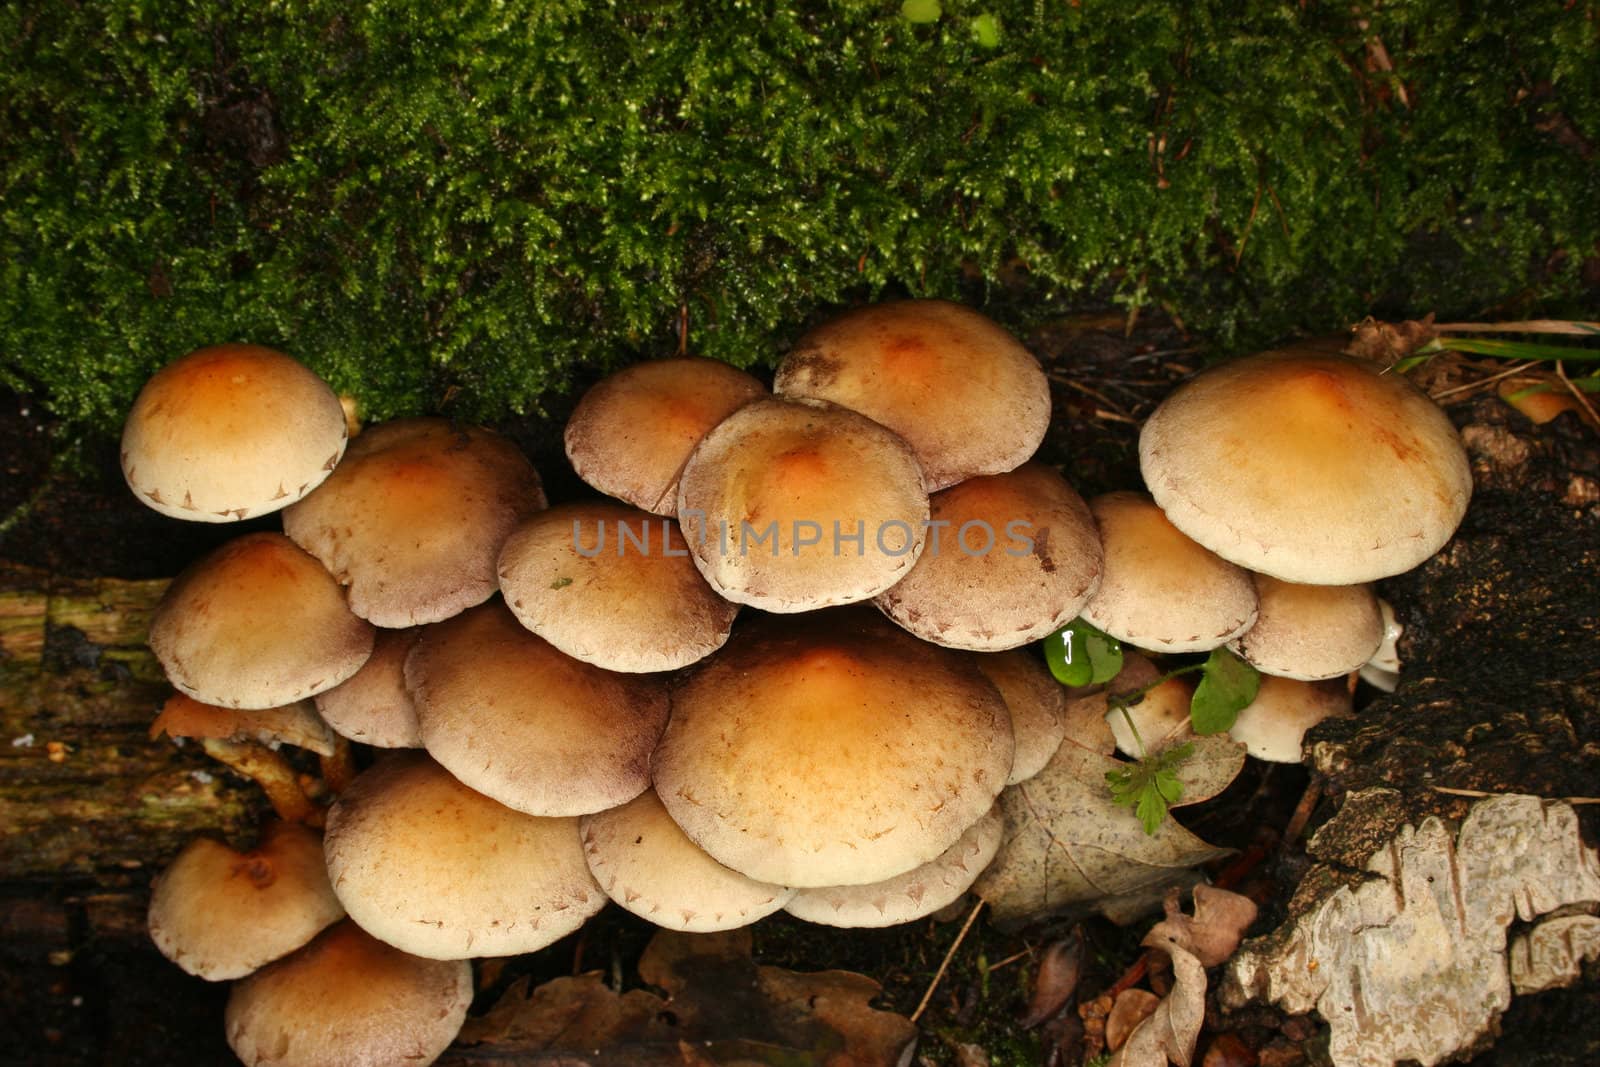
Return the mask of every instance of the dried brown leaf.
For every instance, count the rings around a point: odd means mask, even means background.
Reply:
[[[1107,1047],[1114,1051],[1122,1047],[1135,1028],[1152,1014],[1160,1002],[1160,998],[1152,992],[1137,988],[1122,990],[1116,997],[1105,1022],[1105,1040]]]
[[[1175,983],[1150,1016],[1136,1026],[1126,1042],[1113,1056],[1108,1067],[1165,1067],[1169,1060],[1180,1067],[1190,1067],[1204,1017],[1206,982],[1204,969],[1197,958],[1180,944],[1173,934],[1161,931],[1163,923],[1159,923],[1142,942],[1145,946],[1165,950],[1171,957]]]
[[[1058,1014],[1074,998],[1080,977],[1085,944],[1081,927],[1075,927],[1069,936],[1051,943],[1043,950],[1027,1010],[1019,1025],[1025,1029],[1032,1029]]]
[[[1248,898],[1224,889],[1202,884],[1193,887],[1194,915],[1186,915],[1179,909],[1176,894],[1166,901],[1166,918],[1153,929],[1173,937],[1185,948],[1195,954],[1204,968],[1219,965],[1231,957],[1257,914],[1257,906]]]
[[[1135,813],[1113,802],[1104,776],[1125,764],[1073,744],[1063,744],[1042,773],[1004,791],[1000,801],[1006,822],[1006,836],[995,859],[973,889],[990,904],[992,917],[1002,923],[1015,923],[1038,918],[1074,905],[1099,905],[1123,895],[1143,891],[1181,877],[1191,867],[1223,856],[1228,851],[1209,845],[1169,818],[1154,835],[1146,835]],[[1185,782],[1185,803],[1217,783],[1226,762],[1208,757],[1200,761],[1193,783]]]

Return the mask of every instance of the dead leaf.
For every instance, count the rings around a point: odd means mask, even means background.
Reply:
[[[1019,1025],[1024,1029],[1032,1029],[1058,1014],[1075,996],[1080,975],[1085,943],[1081,927],[1074,927],[1070,936],[1050,943],[1043,951],[1028,1008]]]
[[[1006,836],[995,859],[973,888],[988,904],[996,922],[1018,924],[1076,905],[1100,905],[1182,877],[1190,867],[1227,855],[1227,850],[1212,847],[1169,818],[1153,836],[1145,834],[1135,813],[1113,802],[1104,775],[1125,764],[1071,743],[1064,743],[1040,775],[1003,791],[1000,801],[1006,822]],[[1180,772],[1185,788],[1183,803],[1197,802],[1221,791],[1243,765],[1243,748],[1221,738],[1197,738],[1196,758]]]
[[[1429,313],[1424,319],[1390,323],[1368,318],[1354,328],[1345,349],[1351,355],[1389,366],[1412,354],[1424,345],[1437,338],[1433,314]]]
[[[638,988],[619,995],[605,986],[598,973],[559,979],[530,989],[526,981],[514,984],[486,1016],[470,1021],[443,1063],[458,1065],[513,1062],[534,1067],[728,1067],[732,1064],[805,1065],[819,1067],[905,1067],[915,1050],[916,1028],[904,1017],[869,1006],[882,988],[866,976],[838,971],[805,974],[755,964],[747,929],[716,934],[657,933],[640,960],[639,976],[666,996]]]
[[[1184,914],[1179,908],[1177,894],[1172,894],[1165,905],[1166,917],[1156,928],[1175,937],[1185,948],[1194,953],[1204,967],[1217,966],[1231,957],[1257,914],[1257,907],[1249,898],[1214,886],[1202,884],[1194,886],[1194,916]]]
[[[1108,1048],[1114,1051],[1124,1045],[1135,1028],[1152,1014],[1160,1002],[1160,998],[1150,991],[1136,988],[1122,990],[1115,998],[1112,1008],[1105,1021],[1105,1041]]]
[[[1142,942],[1146,947],[1159,948],[1171,956],[1175,982],[1169,994],[1161,1000],[1151,1015],[1136,1026],[1126,1042],[1113,1056],[1107,1067],[1166,1067],[1168,1060],[1180,1067],[1190,1067],[1204,1017],[1206,981],[1204,969],[1197,958],[1181,944],[1178,936],[1163,923],[1156,924]]]

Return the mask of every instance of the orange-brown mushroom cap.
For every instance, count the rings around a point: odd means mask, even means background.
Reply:
[[[840,407],[815,401],[774,398],[748,404],[716,427],[693,452],[679,483],[678,517],[695,562],[712,587],[728,599],[772,612],[797,612],[871,599],[905,576],[923,549],[929,505],[920,468],[904,439],[870,419]]]
[[[443,620],[489,598],[497,589],[496,561],[502,544],[517,523],[546,504],[538,473],[510,441],[484,428],[455,426],[439,418],[397,420],[368,430],[353,441],[343,463],[322,487],[284,512],[284,530],[290,538],[317,557],[349,590],[349,604],[356,614],[381,626],[398,628]]]
[[[1404,378],[1362,361],[1337,356],[1280,351],[1257,354],[1207,371],[1174,391],[1147,420],[1140,437],[1141,471],[1155,500],[1177,528],[1224,559],[1286,581],[1330,586],[1366,582],[1409,570],[1441,548],[1464,516],[1472,486],[1467,454],[1446,414]]]
[[[163,871],[154,884],[148,914],[149,932],[160,952],[187,972],[214,982],[242,977],[304,945],[323,929],[345,914],[329,882],[320,836],[300,824],[269,822],[256,849],[242,853],[210,838],[194,838]]]
[[[751,620],[721,651],[695,667],[673,692],[673,713],[653,760],[656,791],[677,824],[716,860],[762,882],[800,887],[867,883],[892,877],[938,856],[991,806],[1013,765],[1014,744],[1008,711],[998,691],[964,655],[921,642],[865,608]]]
[[[375,629],[351,612],[337,583],[318,561],[280,534],[265,532],[234,539],[190,566],[171,583],[150,618],[149,645],[176,688],[201,702],[235,708],[266,708],[289,704],[332,687],[354,674],[371,654]]]
[[[377,633],[372,653],[364,665],[349,679],[315,697],[315,702],[322,719],[343,737],[378,747],[391,748],[416,748],[422,745],[414,702],[404,683],[404,661],[423,629],[419,627],[398,630],[380,629]]]
[[[923,639],[952,647],[987,652],[1016,648],[1045,637],[1076,617],[1100,584],[1103,554],[1096,526],[1084,501],[1053,468],[1030,462],[1008,473],[972,478],[932,496],[929,538],[921,556],[906,576],[874,601],[894,621]]]
[[[230,1046],[246,1067],[288,1067],[292,1065],[339,1064],[348,1067],[382,1067],[402,1063],[422,1067],[435,1061],[459,1034],[474,993],[470,963],[417,958],[376,940],[353,923],[344,922],[329,929],[305,948],[234,985],[225,1012],[225,1032]]]
[[[530,517],[507,538],[499,560],[500,586],[508,607],[523,625],[572,657],[612,671],[645,672],[674,670],[700,660],[726,642],[739,606],[717,595],[697,570],[675,521],[618,504],[598,501],[561,506]]]
[[[607,901],[585,862],[576,817],[546,818],[515,811],[465,786],[422,752],[393,753],[358,776],[329,812],[325,847],[334,889],[352,918],[375,937],[415,955],[439,960],[534,952],[575,930]]]
[[[779,395],[827,400],[863,413],[907,438],[924,469],[930,490],[939,490],[976,475],[1001,473],[1019,466],[1037,450],[1049,425],[1051,403],[1048,382],[1036,359],[1006,331],[978,311],[940,300],[909,300],[860,307],[816,328],[800,339],[776,370],[774,389]]]
[[[467,785],[519,811],[546,816],[580,815],[624,804],[649,786],[649,759],[669,715],[665,680],[659,675],[615,673],[572,658],[520,625],[498,600],[427,629],[406,661],[406,679],[416,704],[422,739],[430,754]]]
[[[566,454],[580,478],[602,492],[657,515],[675,515],[678,477],[695,445],[716,425],[744,404],[768,394],[764,386],[750,375],[715,360],[690,357],[637,363],[602,380],[584,395],[570,417],[564,435]]]
[[[1315,586],[1286,582],[1260,574],[1254,576],[1260,607],[1258,619],[1250,629],[1230,643],[1230,647],[1262,673],[1295,679],[1314,680],[1333,678],[1358,670],[1377,652],[1386,631],[1377,597],[1371,585]]]
[[[142,502],[168,516],[196,521],[229,522],[275,511],[299,499],[329,476],[346,448],[343,408],[329,386],[313,372],[285,354],[257,345],[227,344],[198,349],[166,366],[145,383],[124,424],[120,458],[126,482]]]

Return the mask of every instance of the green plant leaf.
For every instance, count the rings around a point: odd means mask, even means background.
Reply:
[[[1202,676],[1191,701],[1191,721],[1196,733],[1203,735],[1224,732],[1232,726],[1239,711],[1254,700],[1260,685],[1260,675],[1255,669],[1223,646],[1211,652],[1202,669]]]
[[[943,12],[940,0],[904,0],[901,7],[901,16],[910,22],[917,24],[924,24],[936,22],[941,18]]]
[[[1121,671],[1123,656],[1119,642],[1080,619],[1076,620],[1047,637],[1044,642],[1046,661],[1054,677],[1063,685],[1078,687],[1107,682]]]
[[[971,23],[971,31],[974,41],[981,47],[992,50],[1000,45],[1000,21],[993,13],[984,13],[973,19]]]
[[[1168,808],[1182,799],[1184,789],[1176,771],[1194,751],[1193,743],[1183,743],[1147,756],[1136,763],[1106,772],[1106,780],[1114,803],[1133,808],[1146,835],[1154,835],[1167,814]]]

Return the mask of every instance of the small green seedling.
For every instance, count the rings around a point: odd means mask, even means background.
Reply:
[[[1146,756],[1136,763],[1106,773],[1105,777],[1113,799],[1117,804],[1133,808],[1146,834],[1154,835],[1165,818],[1170,806],[1181,801],[1183,789],[1177,773],[1179,767],[1194,751],[1193,743],[1183,743]]]

